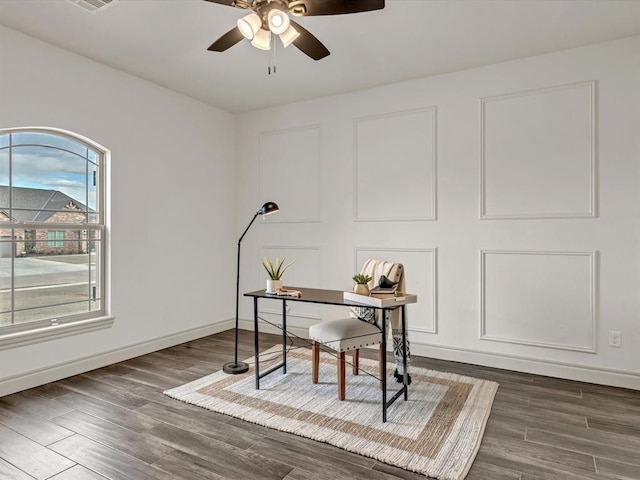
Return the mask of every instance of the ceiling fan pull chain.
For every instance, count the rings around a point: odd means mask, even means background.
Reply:
[[[274,47],[273,50],[273,72],[275,75],[276,71],[276,67],[277,51],[277,40],[276,36],[272,33],[272,43]]]

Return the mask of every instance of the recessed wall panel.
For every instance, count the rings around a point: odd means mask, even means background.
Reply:
[[[285,272],[282,278],[284,287],[295,287],[316,286],[322,284],[321,273],[322,269],[321,256],[321,251],[319,247],[299,246],[261,246],[261,258],[266,257],[272,261],[278,256],[286,259],[285,264],[294,262]],[[320,306],[314,304],[299,302],[289,302],[287,317],[295,317],[319,320],[321,316]],[[259,304],[260,312],[281,315],[282,302],[261,300]],[[262,266],[259,271],[259,280],[261,288],[265,288],[267,276],[266,271]],[[275,319],[280,323],[281,319]]]
[[[407,306],[406,310],[408,322],[408,331],[431,333],[437,333],[437,249],[397,249],[355,248],[355,257],[354,273],[359,272],[368,258],[379,259],[403,264],[405,269],[405,285],[407,292],[418,295],[418,302]]]
[[[271,222],[320,222],[321,212],[320,204],[321,180],[320,126],[311,126],[274,132],[262,133],[260,137],[260,194],[262,199],[277,202],[281,209]]]
[[[595,160],[595,81],[481,99],[481,218],[554,218],[591,217],[596,215]]]
[[[594,352],[596,348],[596,252],[541,252],[481,251],[481,339],[561,349]]]
[[[356,185],[355,220],[434,220],[436,216],[436,113],[435,106],[423,109],[357,119],[355,123],[355,141]]]

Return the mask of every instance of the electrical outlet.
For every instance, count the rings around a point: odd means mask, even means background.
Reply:
[[[621,332],[619,331],[609,331],[609,346],[614,347],[621,347]]]

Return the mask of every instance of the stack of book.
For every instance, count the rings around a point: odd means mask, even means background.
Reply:
[[[397,291],[397,284],[390,287],[385,287],[377,286],[371,289],[370,291],[370,295],[375,296],[381,295],[388,296],[390,295],[394,297]]]

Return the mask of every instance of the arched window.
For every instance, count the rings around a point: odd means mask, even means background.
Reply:
[[[69,326],[105,316],[105,196],[104,185],[106,150],[86,139],[58,129],[0,129],[0,337],[28,331],[45,331],[50,327]]]

